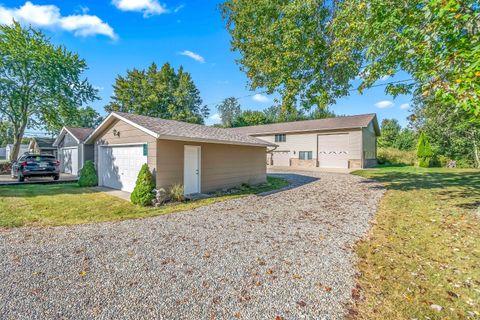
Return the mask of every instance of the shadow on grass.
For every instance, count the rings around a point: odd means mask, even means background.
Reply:
[[[384,170],[372,171],[368,173],[360,172],[359,175],[365,176],[379,182],[383,183],[387,189],[404,191],[421,190],[430,190],[435,191],[442,196],[450,199],[461,198],[469,202],[456,205],[466,209],[476,209],[480,204],[480,171],[462,171],[458,172],[439,169],[432,169],[432,171],[422,171],[416,172],[402,171],[402,167],[398,170]],[[362,183],[373,183],[374,181],[370,180],[366,180]]]
[[[60,184],[35,184],[13,185],[0,185],[0,197],[17,197],[21,198],[28,197],[46,196],[65,195],[67,194],[72,195],[89,194],[101,192],[92,188],[86,188],[80,187],[75,183],[62,183]]]

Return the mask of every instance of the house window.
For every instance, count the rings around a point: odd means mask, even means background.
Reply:
[[[286,134],[276,134],[275,137],[275,142],[286,142]]]
[[[312,151],[299,151],[299,159],[302,160],[312,160]]]

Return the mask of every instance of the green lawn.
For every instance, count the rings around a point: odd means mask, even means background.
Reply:
[[[358,280],[365,299],[358,302],[354,312],[359,319],[480,319],[480,170],[433,168],[429,169],[410,167],[387,167],[378,169],[357,171],[352,174],[374,179],[383,183],[388,190],[381,201],[375,221],[368,237],[359,243],[356,250],[359,257],[360,276]],[[435,311],[431,305],[438,305],[442,307],[441,311]]]
[[[21,185],[0,187],[0,227],[9,228],[23,226],[55,226],[120,220],[136,218],[142,218],[180,211],[189,210],[217,202],[263,192],[279,189],[287,186],[288,182],[283,179],[269,176],[267,183],[259,186],[245,187],[237,194],[215,196],[211,198],[181,203],[169,204],[159,208],[144,208],[133,205],[129,202],[98,191],[92,188],[81,188],[74,184]]]

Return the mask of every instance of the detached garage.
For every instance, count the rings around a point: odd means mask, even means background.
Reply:
[[[99,179],[99,185],[129,192],[133,191],[138,173],[142,165],[147,163],[155,178],[157,188],[167,188],[174,184],[184,184],[185,194],[203,193],[236,186],[243,183],[258,184],[266,181],[266,169],[265,156],[268,147],[273,147],[277,145],[252,137],[236,133],[226,129],[216,128],[164,119],[114,112],[109,115],[102,123],[87,139],[86,143],[94,143],[95,158]]]
[[[80,170],[83,166],[85,161],[94,159],[93,149],[93,145],[84,144],[85,139],[95,130],[90,128],[86,128],[64,127],[52,145],[58,148],[58,155],[57,157],[60,162],[60,168],[61,172],[76,175],[78,175]]]

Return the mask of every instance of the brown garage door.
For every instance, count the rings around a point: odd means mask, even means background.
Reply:
[[[273,166],[290,166],[290,152],[288,151],[275,151],[273,152],[272,153],[272,158]]]
[[[326,135],[318,135],[318,156],[319,166],[325,168],[348,168],[349,151],[349,134],[330,134]]]

